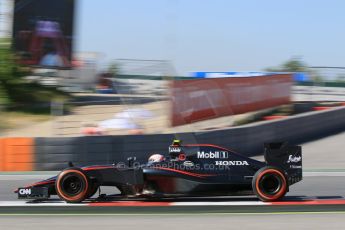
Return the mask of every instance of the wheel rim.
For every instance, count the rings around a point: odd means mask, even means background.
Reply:
[[[69,174],[68,174],[62,179],[61,184],[61,189],[64,194],[70,197],[73,197],[78,195],[84,191],[85,187],[85,183],[83,179],[80,175],[73,173]]]
[[[265,194],[271,196],[273,196],[280,192],[281,189],[283,185],[283,182],[279,175],[275,174],[267,174],[261,177],[259,184],[260,188],[260,190]]]

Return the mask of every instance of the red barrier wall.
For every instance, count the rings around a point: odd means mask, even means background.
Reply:
[[[263,109],[285,104],[290,103],[292,81],[292,74],[278,74],[274,75],[253,77],[223,78],[191,79],[192,80],[174,80],[171,84],[171,125],[174,126],[186,124],[208,119],[229,115],[238,114]]]

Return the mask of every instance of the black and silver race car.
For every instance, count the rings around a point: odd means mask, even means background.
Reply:
[[[134,158],[129,158],[126,164],[100,165],[77,168],[70,163],[70,167],[65,169],[56,176],[33,184],[28,186],[19,188],[15,191],[20,199],[34,199],[38,200],[47,199],[52,195],[57,195],[66,202],[77,203],[88,199],[97,193],[100,186],[115,186],[121,191],[120,197],[129,198],[153,198],[183,196],[215,196],[237,194],[255,194],[261,201],[273,201],[281,199],[289,190],[290,185],[302,180],[302,155],[300,146],[292,146],[285,143],[275,143],[265,144],[264,158],[265,162],[254,160],[229,149],[209,144],[190,144],[182,145],[180,141],[176,140],[169,147],[169,156],[155,154],[150,157],[148,163],[141,165],[136,163]]]

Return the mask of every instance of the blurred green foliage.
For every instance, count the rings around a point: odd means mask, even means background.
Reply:
[[[117,62],[113,62],[109,65],[108,70],[108,72],[113,76],[115,77],[120,74],[121,70],[120,72],[120,66]]]
[[[6,105],[10,103],[11,102],[10,93],[10,87],[17,82],[28,73],[27,69],[22,67],[17,64],[15,55],[11,52],[10,45],[10,43],[6,40],[4,39],[0,41],[0,103]]]
[[[323,76],[317,71],[314,69],[309,68],[307,64],[299,57],[293,57],[288,60],[284,62],[280,65],[277,67],[270,67],[265,69],[265,71],[272,72],[302,72],[307,73],[310,77],[312,82],[317,83],[322,83],[325,81]]]
[[[65,100],[69,98],[69,95],[53,87],[46,87],[34,82],[30,82],[25,79],[25,76],[29,76],[31,72],[30,68],[19,64],[18,59],[10,47],[10,43],[5,40],[0,40],[0,106],[7,110],[18,111],[23,111],[31,113],[45,113],[50,112],[50,102],[53,100]]]
[[[345,74],[338,74],[336,81],[341,83],[345,83]]]
[[[298,57],[293,57],[281,64],[280,66],[276,67],[270,67],[265,69],[265,71],[272,72],[307,72],[309,71],[307,65]]]

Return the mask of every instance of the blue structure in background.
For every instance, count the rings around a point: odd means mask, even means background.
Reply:
[[[214,78],[231,77],[244,77],[263,76],[268,75],[271,73],[263,72],[254,72],[250,71],[252,72],[192,72],[190,73],[191,77],[200,78]]]
[[[192,77],[199,78],[215,78],[234,77],[249,77],[266,76],[274,74],[281,74],[284,72],[260,72],[256,71],[242,72],[238,72],[232,71],[234,72],[190,72],[190,76]],[[297,73],[293,73],[293,75],[294,81],[298,82],[302,82],[309,81],[310,79],[308,75],[308,74],[301,72]]]
[[[299,82],[303,82],[310,81],[309,75],[305,73],[301,72],[299,73],[294,73],[293,75],[294,81]]]

